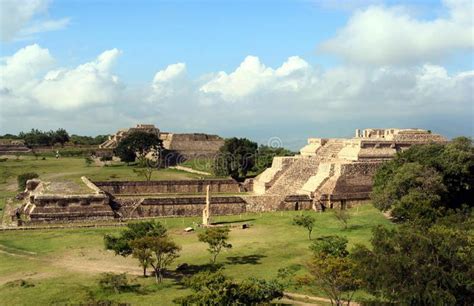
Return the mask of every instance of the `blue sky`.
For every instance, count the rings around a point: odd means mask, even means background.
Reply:
[[[464,0],[430,1],[335,1],[329,0],[297,1],[143,1],[3,0],[0,5],[2,32],[0,72],[2,84],[0,133],[16,132],[34,127],[45,129],[64,127],[72,132],[89,134],[106,133],[140,122],[153,123],[168,131],[203,131],[229,136],[246,136],[262,142],[273,136],[281,137],[290,146],[298,146],[309,136],[348,136],[354,127],[416,126],[432,129],[451,137],[460,134],[473,136],[473,2]]]

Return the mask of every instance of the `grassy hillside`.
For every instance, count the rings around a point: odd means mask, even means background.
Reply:
[[[39,305],[55,303],[74,303],[105,299],[140,304],[151,304],[170,305],[173,298],[187,294],[187,289],[181,287],[178,281],[169,278],[160,286],[155,285],[153,278],[142,278],[140,269],[134,259],[115,256],[103,249],[103,235],[109,233],[118,233],[122,228],[99,228],[97,229],[80,229],[0,232],[0,305]],[[239,216],[216,217],[212,221],[227,224],[246,222],[252,224],[250,229],[233,228],[229,238],[234,247],[220,256],[217,261],[224,265],[225,273],[237,279],[241,279],[252,276],[266,278],[275,277],[279,268],[295,265],[302,267],[300,273],[304,273],[304,265],[310,254],[308,247],[309,241],[304,230],[291,224],[293,216],[301,212],[277,212],[260,214],[246,214]],[[313,214],[316,218],[316,226],[312,237],[331,234],[341,234],[349,239],[350,247],[356,243],[368,243],[372,227],[380,224],[388,226],[392,226],[380,213],[369,205],[350,210],[352,217],[349,228],[345,231],[330,213],[305,212]],[[199,267],[208,263],[210,258],[203,243],[198,242],[197,232],[184,233],[183,229],[201,220],[194,218],[165,218],[160,220],[168,227],[172,237],[182,246],[181,256],[172,267],[180,263],[187,263]],[[104,294],[98,289],[97,280],[101,272],[126,272],[137,282],[141,284],[143,289],[141,293]],[[292,288],[291,291],[318,294],[322,294],[311,288]],[[19,280],[27,280],[22,285]]]

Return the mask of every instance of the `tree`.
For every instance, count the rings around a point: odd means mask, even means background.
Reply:
[[[314,225],[315,221],[314,217],[307,215],[298,215],[300,216],[295,216],[293,219],[293,224],[305,228],[308,232],[308,237],[311,241],[311,235]]]
[[[340,209],[334,209],[334,215],[336,219],[337,220],[342,224],[343,224],[344,229],[347,229],[348,223],[351,217],[351,216],[347,210],[342,208]]]
[[[153,151],[157,152],[161,151],[163,147],[161,139],[155,134],[137,131],[130,134],[126,137],[121,140],[118,144],[114,151],[117,156],[121,158],[122,161],[127,162],[131,162],[138,158],[139,160],[143,160],[147,154]],[[132,151],[134,155],[133,159],[131,161]]]
[[[223,248],[232,248],[231,244],[227,242],[229,235],[230,229],[227,227],[212,227],[207,229],[203,232],[199,233],[198,236],[199,241],[203,242],[208,243],[209,247],[208,250],[211,254],[211,261],[214,265],[217,257]]]
[[[454,224],[446,225],[436,224],[428,228],[423,226],[406,224],[396,229],[388,229],[380,227],[374,229],[370,248],[358,244],[352,254],[357,264],[356,274],[363,279],[365,289],[375,295],[399,304],[408,305],[474,305],[474,241],[472,237],[472,226],[465,229]]]
[[[65,143],[69,141],[70,138],[69,135],[65,129],[60,128],[60,129],[57,130],[53,132],[53,131],[50,132],[53,144],[58,143],[60,143],[63,147]]]
[[[151,250],[145,245],[141,243],[141,239],[135,239],[130,243],[132,250],[132,256],[138,260],[139,261],[139,265],[143,268],[143,276],[145,277],[147,276],[146,272],[148,267],[150,266],[154,259],[153,258],[153,254]]]
[[[115,255],[119,255],[126,257],[133,254],[135,258],[139,259],[140,264],[143,268],[143,273],[146,277],[146,272],[148,260],[146,257],[146,251],[135,250],[135,255],[131,243],[136,240],[145,237],[162,237],[166,236],[166,228],[160,223],[156,221],[142,221],[144,222],[132,223],[127,224],[127,228],[118,236],[105,235],[104,237],[105,249],[114,251]]]
[[[323,236],[318,238],[310,244],[310,249],[312,250],[314,255],[325,258],[329,256],[340,257],[346,257],[349,253],[346,248],[348,241],[346,238],[336,235],[329,236]]]
[[[280,147],[273,147],[264,145],[260,145],[257,151],[257,158],[255,164],[255,169],[257,173],[261,173],[272,165],[273,159],[276,156],[294,156],[295,153],[287,149]]]
[[[155,274],[156,282],[161,283],[163,278],[163,274],[166,268],[179,256],[179,252],[181,249],[169,236],[160,237],[146,236],[132,241],[131,246],[134,254],[140,254],[139,260],[141,265],[145,268],[145,264],[149,264],[153,267]]]
[[[26,146],[27,146],[31,148],[38,146],[51,146],[53,143],[53,138],[51,137],[51,133],[41,131],[36,129],[32,129],[31,131],[26,133],[22,132],[19,135],[20,138],[24,140]]]
[[[396,156],[394,160],[383,164],[378,170],[374,178],[373,191],[371,197],[375,206],[383,211],[391,210],[391,214],[394,220],[400,222],[410,221],[418,223],[431,224],[444,215],[460,208],[464,205],[472,208],[474,204],[472,200],[474,196],[474,150],[471,139],[460,137],[447,144],[433,144],[414,146]]]
[[[224,144],[221,148],[219,153],[214,162],[213,169],[214,174],[220,176],[230,176],[235,179],[244,179],[249,171],[254,167],[256,154],[258,148],[258,144],[245,138],[229,138],[231,139],[226,139]]]
[[[339,236],[324,236],[315,240],[310,247],[313,252],[313,257],[308,264],[308,268],[310,276],[305,279],[306,284],[313,284],[325,292],[330,299],[332,304],[339,305],[343,305],[345,300],[349,306],[354,293],[360,286],[361,281],[355,276],[355,262],[347,255],[349,254],[346,248],[347,243],[347,239]]]
[[[175,299],[174,302],[181,305],[257,305],[270,303],[273,300],[283,297],[283,287],[278,281],[272,280],[268,281],[260,279],[250,278],[238,283],[227,277],[220,271],[215,272],[205,271],[183,280],[184,285],[192,289],[194,293],[187,296]]]

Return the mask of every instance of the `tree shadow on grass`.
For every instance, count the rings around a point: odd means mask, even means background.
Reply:
[[[166,278],[174,280],[176,285],[180,287],[177,289],[186,289],[182,282],[183,278],[190,277],[200,272],[208,271],[215,272],[221,269],[224,269],[224,264],[220,263],[213,264],[209,263],[208,264],[198,265],[186,265],[185,267],[174,270],[169,270],[165,271],[164,275]]]
[[[260,260],[263,258],[267,257],[267,256],[259,254],[251,254],[253,255],[239,256],[231,256],[227,257],[227,261],[226,263],[230,265],[247,264],[253,264],[251,265],[261,264]]]
[[[248,222],[256,220],[257,219],[251,218],[253,219],[247,219],[241,220],[243,219],[228,221],[226,221],[212,222],[213,225],[231,224],[234,223],[241,223]]]

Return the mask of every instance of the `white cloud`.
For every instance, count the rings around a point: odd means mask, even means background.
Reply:
[[[35,19],[39,16],[47,12],[51,0],[2,0],[0,3],[0,37],[2,41],[8,41],[14,39],[22,39],[27,38],[31,35],[37,33],[57,30],[65,28],[69,23],[69,18],[64,18],[56,20],[47,19],[45,20]]]
[[[152,87],[152,96],[147,99],[150,100],[160,99],[171,96],[176,93],[177,90],[182,90],[182,88],[176,88],[175,84],[181,81],[183,81],[186,75],[186,67],[185,63],[176,63],[168,66],[163,70],[157,72],[153,78]]]
[[[273,136],[281,137],[285,142],[292,140],[295,148],[310,136],[348,136],[355,127],[378,126],[423,127],[439,132],[451,131],[449,135],[472,134],[469,129],[473,113],[474,71],[451,73],[439,65],[429,64],[396,67],[392,66],[376,67],[344,66],[327,69],[316,69],[300,57],[291,57],[276,68],[268,67],[256,57],[246,57],[234,71],[214,73],[192,79],[188,77],[185,63],[172,64],[157,72],[148,84],[135,87],[124,87],[112,72],[113,65],[120,53],[117,49],[107,50],[92,61],[72,68],[57,68],[48,50],[33,44],[6,58],[0,68],[1,84],[0,91],[1,129],[15,132],[35,127],[44,129],[73,126],[76,132],[104,133],[141,122],[155,123],[164,130],[179,132],[206,132],[230,136],[245,136],[260,140]]]
[[[49,20],[41,22],[37,22],[26,28],[22,29],[19,33],[20,37],[28,37],[34,34],[43,32],[54,31],[62,29],[68,26],[70,22],[70,18],[60,18],[62,19],[54,20]]]
[[[378,65],[409,64],[437,60],[456,51],[463,50],[474,50],[474,9],[472,0],[450,0],[444,2],[449,11],[448,17],[442,17],[432,20],[422,20],[412,17],[409,12],[401,7],[394,7],[372,6],[356,12],[350,19],[345,27],[341,29],[335,37],[322,43],[319,47],[320,51],[339,56],[351,63],[365,63]]]
[[[207,94],[219,94],[224,100],[233,101],[261,91],[270,90],[298,90],[307,79],[307,73],[310,67],[305,61],[295,55],[291,57],[280,67],[275,70],[262,64],[257,56],[247,56],[237,69],[233,72],[228,74],[222,71],[218,73],[209,81],[200,87],[201,92]]]
[[[72,69],[64,68],[49,70],[54,62],[48,49],[44,49],[37,45],[32,45],[21,49],[11,57],[7,58],[4,65],[0,66],[1,70],[2,104],[8,100],[8,107],[15,110],[15,100],[22,101],[33,101],[32,103],[51,109],[62,110],[75,109],[88,105],[106,104],[114,102],[119,96],[122,86],[115,75],[111,73],[112,66],[120,54],[120,50],[114,49],[103,52],[96,60],[78,66]]]

